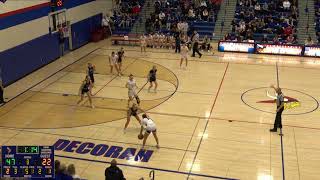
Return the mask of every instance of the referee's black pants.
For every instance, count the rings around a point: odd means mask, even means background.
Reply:
[[[199,46],[198,42],[195,42],[193,45],[193,50],[192,57],[195,57],[195,53],[197,53],[201,58],[202,55],[199,51],[198,44]]]
[[[284,107],[280,109],[276,114],[274,125],[274,129],[276,130],[278,128],[282,129],[282,113],[284,109]]]

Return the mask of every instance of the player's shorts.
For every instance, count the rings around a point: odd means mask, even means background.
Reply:
[[[119,57],[117,61],[117,63],[122,63],[122,58]]]
[[[187,54],[181,54],[181,59],[187,59]]]
[[[153,128],[148,127],[147,126],[146,131],[149,135],[152,131],[152,133],[155,132],[156,132],[156,127],[151,127]]]
[[[131,111],[130,114],[130,116],[137,116],[137,112],[135,111]]]
[[[132,90],[129,90],[128,93],[128,97],[133,99],[134,98],[137,96],[136,92]]]
[[[155,82],[156,80],[156,78],[154,77],[150,77],[149,80],[149,82]]]
[[[94,79],[94,75],[93,74],[89,74],[90,79],[93,84],[95,80]]]
[[[82,95],[89,92],[89,89],[83,88],[81,91],[81,93]]]

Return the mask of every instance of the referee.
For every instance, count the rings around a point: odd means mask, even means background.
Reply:
[[[191,38],[193,45],[193,50],[192,57],[195,57],[195,53],[197,53],[199,56],[200,59],[202,55],[199,51],[199,46],[198,48],[199,44],[199,33],[198,35],[197,31],[194,31],[192,36]]]
[[[277,107],[275,120],[274,124],[274,128],[269,130],[271,131],[269,132],[277,132],[277,128],[283,129],[282,128],[282,113],[284,109],[284,96],[282,92],[280,87],[276,87],[272,85],[271,87],[276,91],[277,95],[276,103]]]

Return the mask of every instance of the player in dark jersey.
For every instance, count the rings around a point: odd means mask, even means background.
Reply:
[[[153,82],[155,85],[154,92],[156,92],[158,85],[156,78],[156,75],[157,71],[156,66],[152,66],[154,67],[149,71],[148,78],[148,80],[150,84],[149,89],[148,87],[148,92],[150,92],[150,90],[153,86]]]
[[[92,84],[92,88],[90,90],[90,95],[93,96],[92,91],[91,91],[94,86],[95,78],[94,80],[95,66],[90,63],[88,63],[88,66],[87,73],[90,78]]]
[[[124,50],[122,46],[121,48],[118,52],[118,63],[119,71],[121,74],[122,62],[122,61],[124,57]]]
[[[130,122],[131,116],[134,116],[137,120],[139,123],[140,125],[141,123],[141,121],[138,115],[138,111],[140,112],[144,112],[145,114],[145,111],[140,108],[136,103],[133,103],[132,101],[128,104],[130,104],[127,113],[127,119],[124,129],[125,131],[128,126]]]
[[[90,92],[92,87],[92,83],[89,76],[87,75],[85,79],[82,83],[79,90],[79,94],[81,97],[81,98],[77,103],[79,106],[80,104],[83,100],[84,99],[84,95],[87,94],[89,101],[91,107],[94,108],[94,104],[93,106],[91,95]]]

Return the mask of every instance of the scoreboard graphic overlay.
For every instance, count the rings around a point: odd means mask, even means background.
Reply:
[[[6,178],[15,177],[39,178],[54,178],[54,150],[53,146],[1,146],[0,148],[1,156],[0,160],[1,168],[1,172],[0,177],[8,177]]]

